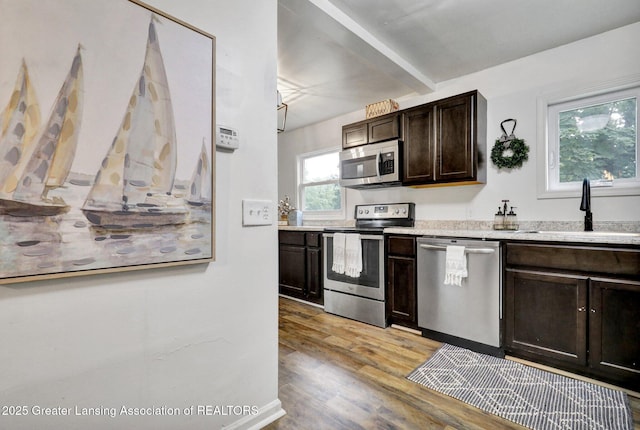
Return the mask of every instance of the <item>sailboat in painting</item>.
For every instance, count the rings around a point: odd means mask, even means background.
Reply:
[[[46,216],[57,215],[68,211],[69,207],[63,199],[56,196],[48,197],[49,191],[62,186],[68,177],[75,154],[83,107],[83,70],[79,45],[71,67],[54,103],[49,118],[31,145],[27,137],[32,131],[36,117],[34,101],[29,101],[30,93],[28,76],[25,82],[26,90],[16,97],[23,99],[16,104],[10,123],[8,133],[3,136],[2,144],[3,152],[7,148],[2,167],[6,169],[0,185],[0,212],[16,216]],[[25,140],[21,143],[17,137],[24,133]],[[9,105],[14,105],[12,100]],[[26,65],[24,71],[26,77]]]
[[[210,207],[212,200],[212,174],[208,156],[204,142],[203,142],[199,158],[191,179],[189,190],[189,195],[187,200],[190,205],[198,207]]]
[[[10,187],[6,180],[9,176],[14,174],[16,168],[25,153],[29,152],[40,125],[40,108],[30,78],[26,63],[23,59],[16,83],[8,104],[0,115],[0,192],[7,194],[15,190],[15,181]]]
[[[124,230],[186,223],[189,215],[184,199],[173,196],[173,190],[177,161],[177,147],[175,125],[168,83],[153,17],[149,25],[144,64],[129,101],[124,118],[95,178],[94,183],[82,208],[84,215],[94,225],[109,229]]]

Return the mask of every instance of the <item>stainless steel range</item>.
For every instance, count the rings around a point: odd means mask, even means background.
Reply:
[[[387,327],[387,319],[385,313],[385,273],[383,228],[396,226],[413,227],[415,220],[415,203],[409,203],[359,205],[355,206],[355,227],[343,228],[326,228],[324,235],[324,311],[381,327]]]

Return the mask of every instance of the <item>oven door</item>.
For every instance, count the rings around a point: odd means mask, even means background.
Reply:
[[[333,260],[333,233],[323,233],[324,243],[324,287],[325,289],[380,301],[384,301],[385,297],[384,280],[384,254],[383,235],[372,235],[361,234],[362,256],[362,271],[359,277],[355,278],[342,274],[337,273],[332,270]]]

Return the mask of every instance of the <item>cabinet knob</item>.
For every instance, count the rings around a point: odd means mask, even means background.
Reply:
[[[592,308],[591,311],[592,313],[596,313],[596,310]]]
[[[579,312],[584,312],[586,309],[586,307],[581,307],[579,308],[578,309]]]

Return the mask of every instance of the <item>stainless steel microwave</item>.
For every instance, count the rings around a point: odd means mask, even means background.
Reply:
[[[344,150],[340,154],[340,185],[349,188],[367,188],[393,186],[401,184],[401,176],[400,171],[402,163],[401,156],[401,142],[397,140],[392,140],[384,142],[360,146]]]

